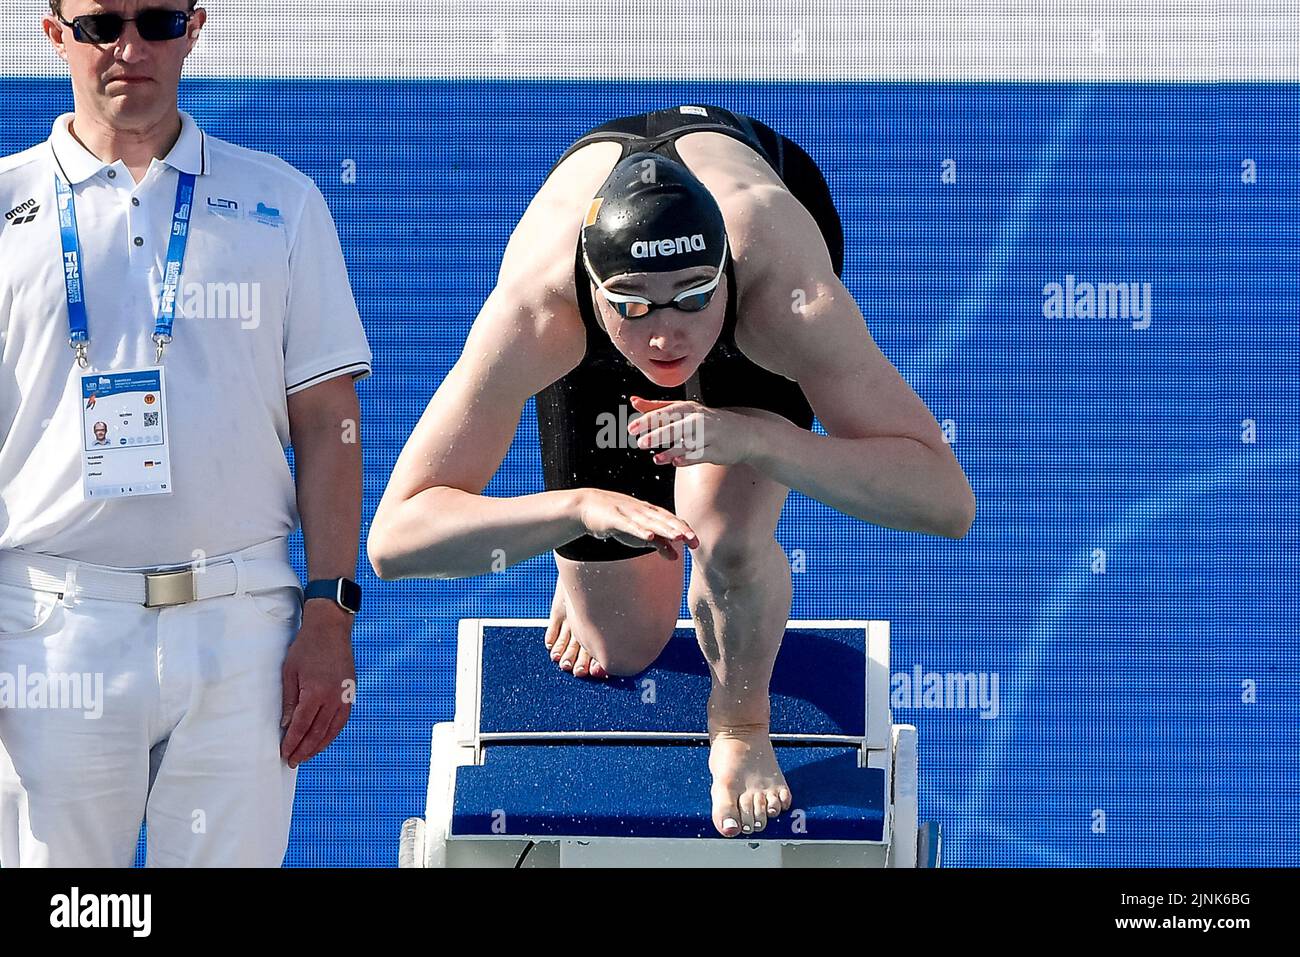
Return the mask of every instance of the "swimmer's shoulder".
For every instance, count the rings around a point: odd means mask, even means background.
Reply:
[[[577,325],[581,328],[575,285],[575,258],[582,221],[593,197],[613,167],[621,149],[617,143],[602,142],[587,145],[567,157],[541,185],[513,230],[502,257],[500,282],[552,310],[568,306]]]
[[[536,370],[553,382],[578,365],[586,353],[586,332],[579,309],[575,284],[575,259],[581,223],[591,199],[612,168],[619,152],[617,143],[598,143],[576,151],[555,169],[534,195],[511,233],[503,253],[495,287],[480,318],[488,323],[491,341],[507,340],[515,344],[532,343],[528,351],[544,369]]]
[[[819,227],[801,203],[783,186],[764,185],[737,192],[722,207],[732,245],[737,319],[734,337],[740,351],[763,368],[789,378],[795,378],[793,361],[801,347],[801,339],[809,333],[806,306],[839,289]]]
[[[792,194],[766,160],[750,146],[729,135],[705,130],[680,136],[676,145],[684,162],[709,190],[717,202],[726,224],[740,294],[761,282],[791,251],[785,232]]]

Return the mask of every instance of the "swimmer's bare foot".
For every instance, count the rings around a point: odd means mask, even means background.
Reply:
[[[712,818],[716,829],[725,837],[761,832],[769,820],[792,806],[792,796],[776,759],[767,725],[711,727],[709,765],[712,776]]]
[[[593,658],[574,636],[568,622],[567,609],[562,583],[558,581],[551,611],[550,621],[544,637],[544,643],[552,660],[557,663],[562,670],[567,671],[578,677],[606,678],[608,674],[601,664]]]

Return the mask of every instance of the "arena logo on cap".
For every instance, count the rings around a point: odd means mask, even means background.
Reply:
[[[646,241],[642,240],[635,241],[630,248],[630,253],[635,259],[652,258],[659,256],[668,256],[691,251],[705,251],[707,247],[702,234],[697,233],[688,237],[682,236],[675,239],[666,239]]]

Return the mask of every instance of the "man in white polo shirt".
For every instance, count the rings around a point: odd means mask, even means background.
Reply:
[[[130,866],[142,818],[147,820],[150,865],[279,865],[286,850],[297,766],[326,747],[347,721],[356,677],[350,641],[362,495],[356,379],[368,375],[371,360],[330,212],[313,182],[281,160],[209,137],[177,105],[180,70],[206,19],[185,0],[53,0],[42,27],[70,69],[76,111],[57,118],[48,142],[0,160],[0,212],[16,211],[0,225],[0,700],[0,866]],[[286,541],[302,519],[310,580],[305,593],[288,560]],[[294,445],[296,488],[283,451]]]

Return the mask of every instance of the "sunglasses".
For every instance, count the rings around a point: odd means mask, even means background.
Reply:
[[[589,275],[603,296],[619,316],[628,319],[644,318],[657,309],[674,308],[686,312],[699,312],[708,307],[722,276],[727,254],[727,245],[724,238],[723,254],[714,277],[706,283],[681,292],[668,303],[656,303],[643,297],[607,291],[602,281],[597,280],[584,251],[584,261]]]
[[[151,8],[140,11],[136,17],[128,18],[116,13],[104,13],[79,16],[70,21],[57,17],[63,25],[72,27],[74,39],[82,43],[98,44],[114,42],[120,38],[127,22],[135,22],[140,37],[145,41],[154,42],[170,41],[182,37],[185,33],[193,13],[162,8]]]

